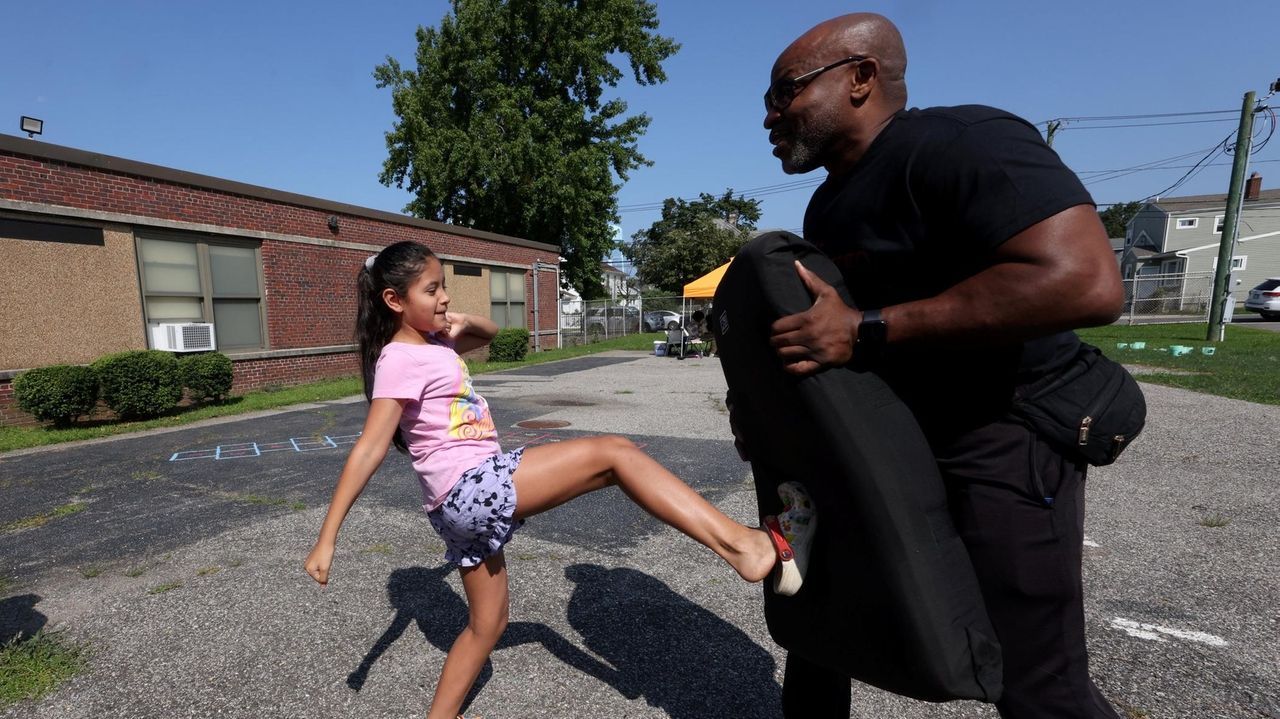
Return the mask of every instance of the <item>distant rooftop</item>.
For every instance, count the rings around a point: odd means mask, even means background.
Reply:
[[[1161,198],[1151,201],[1151,203],[1170,213],[1175,213],[1201,209],[1220,209],[1225,207],[1227,195],[1223,193],[1219,194]],[[1280,189],[1261,190],[1257,199],[1246,200],[1244,207],[1248,207],[1262,204],[1280,203]]]

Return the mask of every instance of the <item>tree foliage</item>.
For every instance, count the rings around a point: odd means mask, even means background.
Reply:
[[[1134,215],[1140,210],[1144,203],[1137,201],[1113,204],[1104,210],[1098,212],[1099,218],[1103,223],[1109,238],[1123,237],[1126,235],[1127,225]]]
[[[605,99],[606,87],[615,87],[624,74],[612,61],[626,57],[637,85],[665,82],[662,62],[678,50],[678,43],[659,34],[656,7],[647,0],[452,0],[452,12],[435,28],[417,28],[417,70],[406,70],[391,56],[373,72],[379,87],[390,87],[397,121],[386,137],[389,154],[379,179],[385,184],[404,187],[416,196],[405,209],[415,216],[516,236],[561,247],[565,281],[585,295],[599,292],[601,259],[615,244],[610,223],[618,221],[616,193],[630,170],[650,164],[635,146],[651,120],[644,113],[623,118],[628,105],[620,99]]]
[[[663,202],[662,216],[647,229],[634,233],[631,244],[622,247],[623,254],[633,261],[637,276],[643,283],[657,287],[668,293],[680,294],[684,285],[721,265],[734,255],[750,236],[760,216],[759,201],[733,196],[731,188],[720,198],[703,192],[696,201],[688,201],[678,198],[668,198]]]

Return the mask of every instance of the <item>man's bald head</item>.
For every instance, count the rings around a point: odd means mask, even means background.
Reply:
[[[766,111],[764,126],[786,173],[804,173],[823,165],[830,172],[840,172],[856,163],[879,132],[906,105],[907,93],[905,81],[906,55],[901,35],[893,24],[881,15],[858,13],[834,18],[815,26],[789,45],[775,62],[765,99]]]
[[[882,15],[871,13],[852,13],[825,21],[812,28],[791,44],[778,59],[780,64],[784,58],[804,57],[819,65],[840,57],[859,55],[875,59],[878,65],[878,81],[884,100],[898,109],[906,106],[907,96],[905,77],[907,65],[907,55],[901,34],[894,24]]]

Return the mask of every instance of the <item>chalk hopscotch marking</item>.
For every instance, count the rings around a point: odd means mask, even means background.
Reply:
[[[1090,537],[1085,536],[1083,542],[1083,546],[1091,548],[1099,548],[1102,546],[1097,543],[1089,538]]]
[[[350,435],[297,437],[275,442],[249,442],[221,445],[214,448],[175,452],[170,458],[170,462],[207,459],[222,460],[258,457],[267,453],[287,451],[298,453],[330,449],[352,444],[360,437],[360,433]],[[551,433],[541,432],[518,431],[501,434],[501,441],[509,447],[530,446],[558,442],[565,438]],[[637,447],[644,448],[645,444],[637,442]]]
[[[1148,623],[1143,623],[1123,618],[1115,618],[1109,621],[1112,628],[1121,630],[1134,637],[1151,641],[1163,642],[1167,641],[1166,637],[1171,637],[1182,640],[1205,644],[1210,646],[1219,647],[1227,646],[1228,642],[1223,638],[1207,633],[1170,628]]]
[[[361,434],[336,436],[316,436],[291,438],[287,440],[262,443],[250,442],[220,445],[212,449],[206,449],[175,452],[170,458],[170,462],[204,459],[223,460],[256,457],[266,453],[285,451],[302,452],[336,448],[341,445],[353,444]]]

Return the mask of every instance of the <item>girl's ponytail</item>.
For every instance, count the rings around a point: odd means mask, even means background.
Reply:
[[[364,392],[367,400],[371,401],[377,362],[383,349],[399,329],[398,318],[382,297],[384,290],[388,288],[403,296],[425,267],[428,260],[436,256],[425,246],[415,242],[405,241],[393,244],[367,259],[357,274],[357,314],[355,326],[355,337],[359,350]],[[406,452],[408,448],[398,427],[392,441],[401,452]]]

